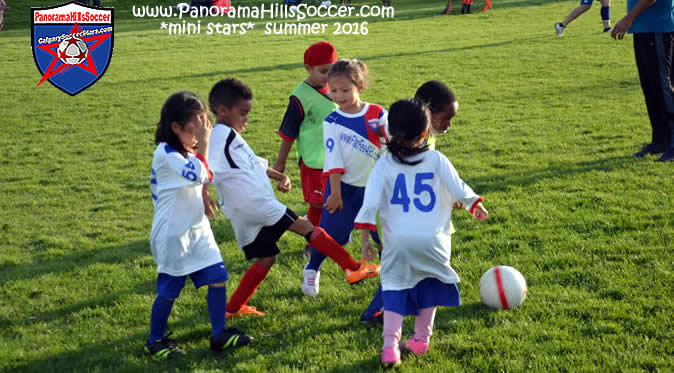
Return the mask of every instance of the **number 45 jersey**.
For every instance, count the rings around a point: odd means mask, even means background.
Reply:
[[[376,228],[376,216],[379,211],[383,237],[383,246],[380,275],[383,290],[400,290],[412,288],[420,281],[426,278],[435,278],[445,283],[455,283],[459,281],[459,277],[450,265],[451,249],[450,224],[453,202],[460,201],[471,212],[482,199],[461,179],[453,166],[444,155],[436,151],[429,150],[408,159],[412,161],[422,161],[415,165],[406,165],[395,160],[391,154],[384,155],[376,163],[366,185],[364,201],[355,221],[356,228]]]

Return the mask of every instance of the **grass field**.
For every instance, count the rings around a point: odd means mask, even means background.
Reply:
[[[448,156],[467,183],[483,196],[491,218],[483,223],[472,221],[467,213],[456,213],[452,263],[461,277],[462,307],[439,310],[428,356],[405,359],[401,371],[674,371],[673,271],[674,210],[672,165],[633,159],[630,155],[650,140],[650,129],[632,52],[631,37],[617,42],[602,34],[598,8],[572,23],[562,39],[555,36],[553,26],[578,4],[574,1],[497,0],[489,13],[441,16],[443,1],[393,0],[397,15],[393,19],[369,20],[369,35],[264,36],[262,25],[242,36],[211,35],[171,36],[158,28],[161,20],[133,18],[130,6],[156,3],[103,0],[103,6],[115,6],[114,57],[104,77],[87,90],[72,98],[47,83],[35,87],[40,78],[31,54],[30,6],[49,6],[52,1],[9,1],[8,31],[0,33],[0,147],[5,152],[0,170],[0,371],[9,371],[299,371],[378,371],[381,330],[363,328],[357,320],[377,286],[374,280],[350,288],[336,264],[324,263],[320,297],[309,299],[300,292],[303,239],[286,234],[279,243],[283,253],[250,304],[268,313],[263,319],[243,318],[227,323],[253,334],[255,343],[215,360],[207,346],[210,331],[204,290],[187,286],[174,307],[169,326],[188,356],[168,363],[146,356],[141,348],[148,334],[150,308],[155,295],[156,266],[150,254],[148,238],[153,214],[149,183],[155,124],[162,104],[171,93],[188,88],[205,98],[217,79],[235,76],[251,86],[255,94],[251,123],[243,135],[258,155],[274,161],[280,140],[276,133],[292,88],[306,76],[300,60],[306,46],[323,38],[334,42],[341,57],[357,57],[369,64],[371,87],[361,94],[365,100],[387,106],[397,99],[410,96],[421,83],[432,78],[446,81],[459,96],[460,112],[450,131],[438,140],[438,148]],[[493,313],[479,303],[478,282],[483,272],[497,263],[519,268],[529,283],[529,297],[520,309]],[[212,224],[230,275],[227,291],[231,294],[248,264],[239,251],[229,222],[220,215]],[[294,159],[287,164],[295,189],[279,198],[299,213],[305,213]],[[613,3],[614,22],[625,14],[625,0]],[[360,249],[353,242],[347,248],[356,255]],[[477,0],[472,9],[479,10],[485,3]],[[404,333],[414,327],[409,318]]]

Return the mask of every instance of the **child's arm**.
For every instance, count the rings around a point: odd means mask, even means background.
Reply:
[[[378,253],[372,245],[370,241],[370,232],[377,231],[377,213],[382,199],[385,182],[384,177],[380,170],[382,169],[381,162],[376,162],[365,189],[363,203],[354,221],[354,227],[361,230],[361,250],[364,257],[368,260],[374,259]],[[381,250],[381,245],[378,244],[378,249]]]
[[[474,216],[475,219],[482,220],[486,220],[488,217],[488,213],[482,204],[483,198],[475,193],[459,176],[457,171],[445,156],[440,153],[436,153],[439,155],[441,164],[440,169],[439,176],[449,191],[460,204]]]
[[[285,167],[286,161],[295,139],[299,136],[300,126],[304,118],[304,112],[301,104],[295,96],[291,96],[278,133],[282,140],[279,150],[278,157],[273,167],[276,170],[282,173],[285,171]]]
[[[277,181],[278,181],[277,189],[282,192],[286,192],[290,191],[291,187],[291,182],[290,178],[286,175],[278,171],[273,168],[268,167],[266,171],[268,177]]]
[[[283,138],[282,139],[277,159],[273,167],[277,171],[283,173],[285,169],[286,161],[293,144],[293,142]]]
[[[342,173],[335,172],[330,174],[329,179],[330,184],[331,192],[326,201],[324,205],[328,212],[333,213],[338,210],[342,210],[343,206],[343,202],[341,196],[341,183]]]

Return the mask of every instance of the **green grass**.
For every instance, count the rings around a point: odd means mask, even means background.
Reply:
[[[292,88],[305,77],[300,58],[308,44],[325,38],[335,43],[341,57],[357,57],[369,64],[371,87],[361,94],[366,101],[387,105],[410,95],[424,80],[439,79],[451,84],[461,104],[454,126],[437,143],[472,187],[485,197],[490,219],[483,223],[472,221],[466,213],[456,213],[452,264],[461,277],[462,307],[439,310],[428,356],[404,360],[403,371],[674,371],[673,272],[674,204],[672,194],[672,165],[630,158],[651,136],[630,40],[618,42],[603,34],[597,8],[572,23],[562,39],[554,35],[553,25],[578,4],[574,2],[499,0],[487,14],[440,16],[444,1],[393,0],[397,17],[370,23],[368,36],[264,36],[261,25],[244,36],[168,36],[156,19],[134,19],[130,14],[131,0],[103,1],[105,6],[115,6],[115,48],[110,68],[94,86],[72,98],[46,83],[36,88],[40,76],[31,57],[29,7],[54,4],[44,1],[11,1],[7,22],[9,31],[0,33],[1,147],[4,152],[0,173],[0,371],[152,371],[165,370],[306,371],[378,371],[381,330],[363,329],[357,319],[377,286],[375,280],[350,288],[336,264],[325,262],[319,298],[308,299],[300,293],[303,239],[289,234],[280,240],[282,255],[250,303],[268,313],[263,319],[238,319],[229,323],[255,336],[255,345],[228,353],[222,361],[213,358],[206,343],[210,331],[204,289],[185,288],[172,313],[169,326],[188,354],[184,359],[167,363],[145,356],[141,347],[147,335],[156,274],[148,243],[153,211],[149,190],[154,127],[164,100],[172,93],[187,88],[205,97],[216,80],[234,75],[253,87],[255,96],[250,125],[244,136],[258,155],[275,161],[280,139],[275,135]],[[495,313],[480,305],[477,282],[484,271],[500,263],[518,268],[528,280],[529,297],[520,309]],[[231,295],[247,265],[226,219],[220,215],[212,224],[230,275],[228,291]],[[295,188],[279,198],[300,214],[305,214],[294,157],[287,167]],[[614,21],[625,15],[625,0],[614,1]],[[353,243],[347,248],[355,255],[360,249]],[[405,334],[414,326],[408,319]]]

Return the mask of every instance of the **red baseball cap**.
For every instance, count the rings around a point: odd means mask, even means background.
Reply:
[[[304,65],[315,66],[330,64],[334,64],[337,60],[337,53],[335,47],[332,43],[326,41],[322,41],[312,45],[305,51],[304,58]]]

